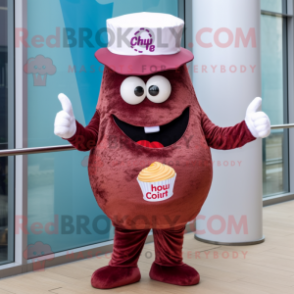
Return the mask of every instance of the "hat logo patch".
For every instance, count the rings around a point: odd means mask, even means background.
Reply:
[[[154,52],[156,48],[154,44],[153,46],[153,38],[150,30],[143,28],[141,28],[141,29],[136,32],[135,33],[133,38],[132,36],[130,43],[133,50],[141,54],[145,52],[141,50],[145,50],[150,52]],[[140,48],[141,49],[137,49],[136,46],[139,46]],[[141,36],[142,35],[146,36],[145,37],[145,38]]]

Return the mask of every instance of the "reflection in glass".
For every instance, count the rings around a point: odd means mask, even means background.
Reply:
[[[286,101],[284,90],[285,86],[284,82],[287,78],[284,66],[283,51],[285,47],[283,35],[283,18],[274,16],[261,15],[261,54],[262,86],[263,110],[269,115],[272,125],[287,123],[285,99]],[[263,140],[263,165],[264,169],[263,174],[263,192],[265,196],[281,193],[288,192],[288,160],[287,156],[288,140],[288,132],[281,130],[275,130],[269,138]]]
[[[283,112],[284,102],[283,97],[284,93],[283,88],[283,34],[282,36],[283,28],[283,18],[265,15],[261,15],[261,54],[262,76],[262,86],[263,110],[269,115],[272,124],[282,124],[284,121],[284,116]]]
[[[265,197],[276,194],[280,194],[288,192],[288,185],[287,176],[288,178],[287,169],[287,162],[285,151],[283,148],[286,144],[285,139],[286,137],[287,139],[288,131],[273,131],[271,135],[267,138],[263,140],[263,158],[264,156],[263,165],[263,193]]]
[[[283,1],[285,0],[261,0],[261,9],[264,10],[273,12],[282,13],[283,11]]]
[[[28,246],[37,248],[30,253],[36,252],[34,256],[27,255],[29,258],[41,256],[42,248],[50,248],[51,252],[47,253],[55,253],[110,240],[113,238],[113,231],[110,220],[106,217],[97,204],[89,183],[87,170],[89,154],[77,151],[63,152],[29,155],[28,162]]]

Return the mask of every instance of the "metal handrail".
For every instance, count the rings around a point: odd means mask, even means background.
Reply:
[[[23,155],[37,154],[46,153],[58,152],[76,150],[76,148],[71,145],[63,145],[59,146],[40,147],[32,148],[26,148],[16,149],[4,150],[0,150],[0,157],[14,156]],[[277,129],[285,129],[294,128],[294,124],[285,124],[281,125],[272,125],[271,128],[272,130]]]
[[[290,17],[294,16],[292,14],[282,13],[275,12],[266,10],[261,10],[261,14],[273,16],[286,17]]]
[[[44,153],[48,153],[65,151],[76,150],[74,149],[76,148],[71,145],[65,145],[63,146],[49,146],[45,147],[27,148],[15,149],[5,150],[1,150],[0,153],[0,157],[12,156],[23,155],[37,154]]]
[[[284,129],[293,128],[294,126],[294,124],[282,124],[280,125],[272,125],[271,127],[272,131],[274,129]]]

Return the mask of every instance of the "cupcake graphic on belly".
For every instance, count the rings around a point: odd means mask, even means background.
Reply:
[[[176,173],[174,169],[167,165],[162,164],[158,162],[154,162],[148,167],[143,169],[139,174],[137,179],[143,193],[143,200],[150,202],[155,202],[167,200],[173,196],[173,191],[176,177]]]

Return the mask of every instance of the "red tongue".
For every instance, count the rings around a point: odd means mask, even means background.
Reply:
[[[139,141],[136,143],[145,147],[152,148],[162,148],[164,147],[161,143],[157,142],[150,142],[146,140],[143,140]]]

